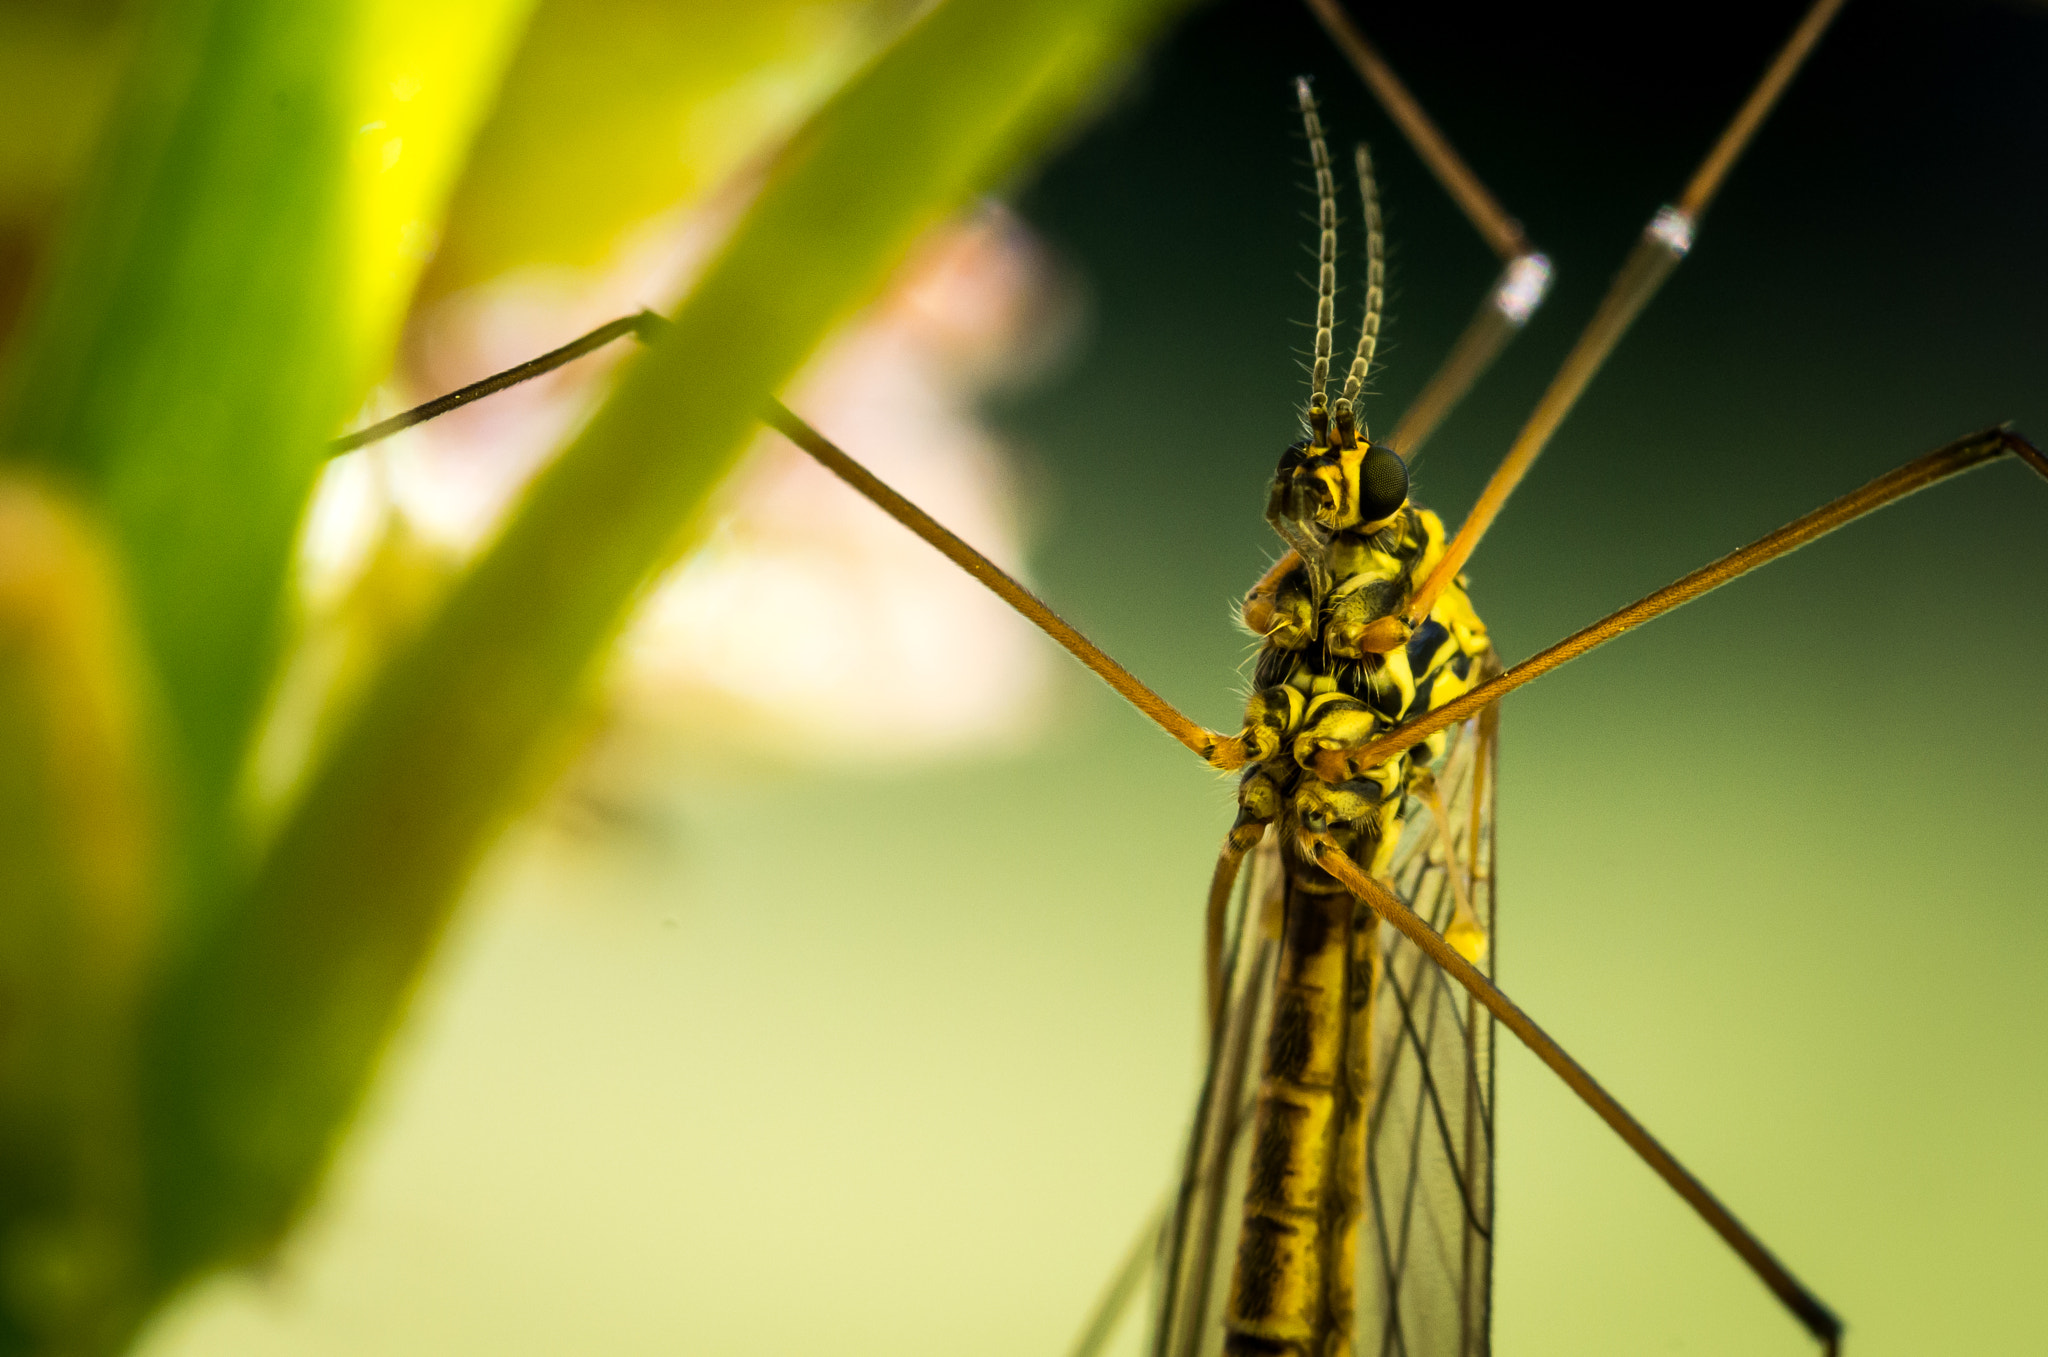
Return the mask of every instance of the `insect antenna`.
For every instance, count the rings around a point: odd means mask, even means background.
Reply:
[[[1368,148],[1362,143],[1355,148],[1356,170],[1361,194],[1366,240],[1366,272],[1364,313],[1357,348],[1337,406],[1340,423],[1346,410],[1354,410],[1375,356],[1381,321],[1384,280],[1384,244],[1376,181]],[[1357,417],[1357,435],[1369,439],[1368,426],[1360,413]]]
[[[1327,444],[1329,370],[1333,340],[1336,281],[1337,217],[1334,178],[1330,165],[1327,145],[1310,84],[1304,76],[1296,79],[1296,89],[1316,179],[1319,231],[1316,330],[1311,371],[1310,423],[1317,445]]]

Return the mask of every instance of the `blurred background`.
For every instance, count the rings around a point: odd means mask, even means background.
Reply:
[[[729,490],[721,531],[656,591],[622,649],[584,761],[491,859],[313,1221],[269,1273],[210,1284],[157,1326],[149,1353],[1061,1351],[1173,1171],[1198,1075],[1198,916],[1230,791],[824,473],[766,444]],[[1515,695],[1505,710],[1501,981],[1847,1318],[1859,1354],[2031,1347],[2048,1201],[2048,920],[2044,920],[2048,485],[2003,464],[1898,506]],[[1497,265],[1301,10],[1244,2],[1201,8],[1045,163],[933,243],[789,393],[790,404],[1004,563],[1198,720],[1232,725],[1249,650],[1231,604],[1277,549],[1259,519],[1265,476],[1294,430],[1312,305],[1308,176],[1288,80],[1313,75],[1333,137],[1374,144],[1390,236],[1390,313],[1369,418],[1388,429],[1487,290]],[[1922,451],[1999,419],[2048,435],[2048,109],[2048,9],[2033,4],[1853,0],[1704,222],[1698,246],[1624,344],[1473,563],[1474,595],[1509,661]],[[775,143],[902,18],[902,6],[603,4],[541,4],[413,312],[400,371],[365,419],[524,358],[685,286]],[[1673,40],[1614,6],[1355,8],[1360,23],[1558,270],[1554,297],[1419,463],[1417,495],[1454,519],[1470,501],[1643,223],[1676,190],[1795,20],[1794,5],[1725,5]],[[1496,1341],[1501,1351],[1806,1352],[1806,1339],[1705,1228],[1518,1047],[1503,1057]],[[603,359],[333,469],[306,530],[303,641],[269,731],[275,750],[316,739],[322,695],[433,593],[602,388]],[[18,295],[122,49],[120,9],[8,3],[5,94],[48,133],[7,139],[3,305]]]

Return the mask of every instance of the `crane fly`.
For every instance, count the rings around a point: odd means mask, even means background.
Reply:
[[[1308,86],[1297,91],[1318,182],[1318,309],[1305,437],[1283,454],[1266,509],[1286,553],[1246,599],[1245,621],[1267,646],[1244,728],[1212,732],[1187,719],[1001,571],[880,482],[797,414],[771,403],[764,419],[1011,603],[1210,766],[1243,774],[1239,817],[1218,862],[1207,933],[1210,1060],[1185,1167],[1161,1228],[1136,1255],[1158,1268],[1156,1353],[1490,1352],[1494,1053],[1497,1021],[1538,1054],[1725,1238],[1816,1340],[1832,1351],[1842,1328],[1830,1311],[1571,1058],[1492,985],[1494,792],[1498,784],[1499,700],[1515,687],[1668,610],[1897,498],[2007,455],[2048,477],[2048,461],[2020,435],[2000,427],[1974,433],[1927,454],[1510,668],[1499,660],[1460,577],[1474,547],[1622,333],[1679,262],[1728,170],[1841,5],[1822,0],[1804,18],[1682,194],[1653,215],[1606,298],[1465,524],[1455,532],[1408,500],[1407,462],[1540,302],[1548,265],[1442,141],[1339,9],[1320,0],[1315,7],[1501,257],[1502,275],[1437,379],[1379,442],[1362,411],[1379,329],[1382,253],[1370,161],[1357,155],[1366,301],[1355,356],[1336,396],[1323,388],[1333,349],[1337,217],[1335,175]],[[530,363],[341,441],[338,452],[554,367],[628,334],[659,343],[659,317],[627,317]]]

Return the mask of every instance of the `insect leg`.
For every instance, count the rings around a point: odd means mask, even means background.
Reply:
[[[1162,1201],[1145,1219],[1120,1260],[1114,1275],[1099,1297],[1067,1357],[1095,1357],[1105,1348],[1117,1325],[1152,1270],[1168,1203]]]
[[[1243,737],[1210,730],[1193,722],[1064,620],[1014,578],[878,478],[772,397],[762,419],[840,478],[939,551],[1060,644],[1147,717],[1211,765],[1229,772],[1245,763]],[[547,373],[628,334],[650,342],[658,338],[670,323],[654,312],[645,311],[610,322],[557,349],[330,443],[331,456],[356,450],[463,405]]]
[[[1212,1040],[1222,1020],[1228,982],[1225,972],[1225,931],[1229,899],[1237,880],[1244,857],[1264,837],[1264,823],[1252,823],[1233,827],[1220,852],[1211,883],[1205,914],[1205,970],[1208,1011]]]
[[[1411,601],[1407,616],[1412,625],[1420,625],[1441,591],[1454,580],[1509,497],[1634,320],[1691,247],[1697,225],[1733,165],[1845,0],[1816,0],[1694,174],[1676,204],[1660,208],[1645,229],[1597,309],[1493,475],[1441,561]]]
[[[1338,0],[1307,0],[1307,5],[1417,153],[1496,254],[1505,261],[1527,252],[1530,247],[1520,223],[1506,212],[1450,144],[1404,84],[1364,36]]]
[[[1975,433],[1923,456],[1589,626],[1450,703],[1367,744],[1324,749],[1313,761],[1318,776],[1331,783],[1345,780],[1494,703],[1506,693],[1626,631],[1888,503],[2001,456],[2014,455],[2048,479],[2048,458],[2022,435],[2001,427]],[[1229,771],[1244,763],[1243,737],[1209,730],[1189,719],[1096,646],[1000,568],[883,483],[781,404],[772,402],[768,422],[1022,613],[1174,738],[1215,766]],[[630,332],[646,339],[666,322],[644,311],[610,323],[557,350],[338,441],[337,451],[360,447],[467,402],[554,369]],[[1267,581],[1279,578],[1291,565],[1286,556],[1268,572]],[[1266,580],[1246,600],[1255,605]]]
[[[1323,840],[1309,841],[1316,862],[1382,918],[1408,938],[1481,1003],[1545,1063],[1726,1241],[1831,1355],[1838,1350],[1843,1325],[1830,1309],[1801,1284],[1739,1220],[1578,1063],[1469,961],[1386,888],[1364,872],[1336,846]]]
[[[2048,459],[2023,436],[2000,426],[1967,436],[1910,462],[1604,618],[1425,715],[1360,747],[1326,747],[1312,759],[1318,777],[1338,782],[1389,759],[1441,729],[1478,712],[1512,690],[1635,627],[1889,503],[2003,456],[2014,455],[2048,479]]]
[[[554,350],[330,442],[328,452],[331,457],[355,451],[475,401],[550,372],[630,334],[644,339],[667,322],[650,311],[643,311],[635,315],[616,319]]]
[[[1527,239],[1521,224],[1506,211],[1460,156],[1387,63],[1371,45],[1338,0],[1306,0],[1313,13],[1416,152],[1505,268],[1442,364],[1398,422],[1387,442],[1412,461],[1427,439],[1539,307],[1547,292],[1552,267]]]
[[[868,499],[936,549],[1047,634],[1163,730],[1215,767],[1227,770],[1243,765],[1243,738],[1210,730],[1192,721],[1075,629],[1009,574],[884,483],[783,405],[770,399],[766,422]]]

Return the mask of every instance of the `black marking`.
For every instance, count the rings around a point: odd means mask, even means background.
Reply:
[[[1415,630],[1408,642],[1407,651],[1412,672],[1421,675],[1430,671],[1442,645],[1451,639],[1448,628],[1431,617]]]
[[[1375,657],[1367,671],[1368,683],[1365,693],[1371,710],[1390,725],[1398,723],[1407,707],[1412,705],[1412,699],[1404,705],[1401,689],[1390,673],[1383,658]]]
[[[1291,895],[1296,891],[1320,896],[1342,892],[1348,895],[1348,890],[1340,882],[1317,863],[1303,858],[1290,858],[1288,869]]]
[[[1289,1354],[1300,1354],[1298,1345],[1284,1341],[1266,1338],[1255,1335],[1233,1332],[1226,1338],[1225,1353],[1230,1357],[1285,1357]]]
[[[1372,1001],[1372,976],[1374,967],[1371,957],[1354,955],[1349,964],[1346,1004],[1347,1012],[1356,1013],[1366,1008]],[[1353,928],[1360,931],[1377,928],[1379,924],[1377,916],[1371,913],[1370,908],[1360,904],[1358,917],[1354,918]]]
[[[1299,653],[1276,646],[1268,645],[1261,650],[1254,674],[1254,687],[1260,690],[1278,686],[1285,682]]]
[[[1247,1172],[1247,1195],[1249,1200],[1261,1204],[1284,1205],[1287,1200],[1287,1185],[1301,1127],[1310,1115],[1308,1109],[1279,1097],[1268,1097],[1263,1104],[1265,1112],[1254,1138],[1254,1150]]]
[[[1430,673],[1416,676],[1413,695],[1405,711],[1396,718],[1396,724],[1405,723],[1433,710],[1432,695],[1440,673]]]
[[[1364,620],[1370,621],[1391,615],[1400,609],[1409,592],[1405,578],[1374,580],[1351,593],[1350,597],[1360,600]]]
[[[1274,1311],[1276,1295],[1284,1278],[1285,1241],[1301,1233],[1294,1226],[1262,1216],[1252,1216],[1245,1220],[1240,1241],[1235,1309],[1241,1318],[1254,1323],[1269,1319]]]
[[[1313,1054],[1315,1017],[1305,994],[1291,984],[1277,994],[1268,1049],[1267,1074],[1298,1083]]]
[[[1290,898],[1287,911],[1286,946],[1294,956],[1312,956],[1324,950],[1329,945],[1333,922],[1328,911],[1320,907],[1314,902],[1300,902]]]
[[[1366,800],[1376,806],[1382,805],[1395,794],[1394,778],[1382,775],[1382,769],[1388,769],[1391,765],[1379,765],[1362,771],[1360,776],[1336,784],[1338,789]],[[1376,841],[1379,837],[1377,824],[1362,823],[1355,827],[1363,838]]]

